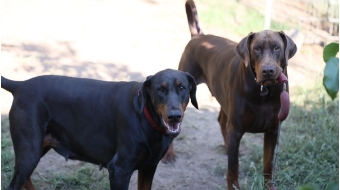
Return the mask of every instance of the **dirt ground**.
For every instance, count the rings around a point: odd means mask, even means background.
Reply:
[[[111,1],[105,0],[45,1],[41,0],[13,1],[3,0],[1,4],[1,75],[16,80],[24,80],[35,76],[50,74],[99,79],[108,81],[127,80],[143,81],[148,76],[166,68],[176,69],[183,50],[190,37],[184,6],[184,0],[149,0]],[[175,141],[175,147],[177,154],[177,160],[175,164],[159,164],[153,183],[153,189],[215,189],[219,187],[225,187],[225,179],[221,176],[213,174],[218,166],[226,163],[227,157],[223,148],[223,141],[217,121],[219,107],[205,85],[199,85],[197,94],[200,110],[196,110],[190,105],[186,112],[181,134]],[[288,69],[291,88],[293,94],[295,85],[306,85],[322,72],[323,68],[322,55],[322,47],[315,45],[301,46],[298,53],[289,63]],[[51,151],[40,162],[33,175],[49,173],[58,170],[71,170],[80,163],[73,161],[65,162],[64,158]],[[1,89],[1,119],[7,118],[12,98],[11,94]],[[243,37],[220,30],[213,30],[201,22],[201,27],[205,33],[220,35],[238,41]],[[131,180],[129,189],[137,189],[136,172]],[[245,153],[248,145],[242,142],[240,150],[241,154]],[[200,8],[204,8],[204,4],[197,2],[198,15]],[[262,144],[261,138],[258,143]]]

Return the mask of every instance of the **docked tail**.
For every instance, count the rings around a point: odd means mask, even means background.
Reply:
[[[18,81],[13,81],[6,78],[2,76],[1,77],[1,88],[2,88],[12,93],[16,90],[15,89],[19,86],[20,82]]]
[[[189,27],[191,33],[191,37],[193,37],[197,35],[203,35],[203,33],[200,28],[199,26],[198,19],[197,10],[195,4],[193,0],[187,0],[185,4],[186,11]]]

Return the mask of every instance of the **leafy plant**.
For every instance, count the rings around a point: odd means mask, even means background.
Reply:
[[[324,71],[324,73],[323,84],[329,96],[334,100],[339,90],[339,58],[335,57],[339,50],[339,44],[337,43],[332,43],[325,46],[323,53],[323,57],[324,61],[326,64]]]

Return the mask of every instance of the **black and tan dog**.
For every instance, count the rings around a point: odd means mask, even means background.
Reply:
[[[19,190],[24,187],[28,189],[35,189],[31,182],[30,177],[42,156],[52,148],[66,159],[73,159],[88,162],[106,167],[109,171],[110,185],[111,189],[119,190],[128,189],[129,181],[134,170],[138,170],[138,189],[151,189],[153,177],[158,163],[175,137],[180,133],[180,126],[190,97],[193,105],[197,108],[196,94],[196,84],[194,78],[190,75],[181,71],[167,69],[148,77],[144,83],[136,82],[112,82],[57,76],[41,76],[24,81],[14,81],[1,77],[1,87],[12,93],[14,97],[13,103],[9,115],[10,129],[15,155],[15,170],[9,189]]]
[[[193,1],[188,0],[185,5],[192,38],[185,48],[179,64],[179,70],[189,72],[196,80],[197,84],[206,83],[212,94],[217,100],[221,106],[221,110],[218,118],[228,155],[228,168],[227,177],[228,189],[233,189],[233,186],[239,188],[238,180],[239,166],[238,160],[240,140],[245,132],[258,133],[264,133],[264,174],[267,185],[271,187],[273,185],[268,183],[271,179],[273,155],[277,140],[279,120],[278,115],[281,107],[280,100],[280,95],[283,89],[283,84],[277,82],[279,77],[284,73],[287,77],[287,71],[286,67],[289,59],[296,53],[296,46],[294,42],[282,32],[276,32],[267,30],[256,33],[251,33],[238,43],[232,41],[221,37],[210,35],[204,35],[199,27],[196,8]],[[171,147],[164,159],[169,159],[174,158]]]

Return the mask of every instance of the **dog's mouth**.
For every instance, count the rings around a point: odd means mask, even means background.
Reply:
[[[276,67],[272,67],[272,68],[270,71],[262,70],[260,67],[255,70],[255,79],[258,84],[262,85],[267,87],[275,85],[277,83],[277,79],[282,71],[282,68],[278,66],[274,66]]]
[[[277,79],[264,79],[266,80],[258,81],[257,80],[258,84],[266,86],[271,86],[276,84],[277,83]]]
[[[268,94],[268,89],[267,87],[275,85],[278,81],[281,74],[276,78],[268,77],[260,79],[260,80],[255,78],[256,82],[260,85],[261,85],[260,90],[261,91],[260,94],[262,96],[264,96]]]
[[[272,86],[276,84],[277,83],[277,79],[279,75],[277,76],[260,76],[260,77],[255,79],[258,84],[268,87],[268,86]]]
[[[176,137],[178,134],[179,136],[180,130],[181,122],[174,123],[166,122],[162,117],[163,125],[166,129],[166,134],[171,135],[169,136]]]

